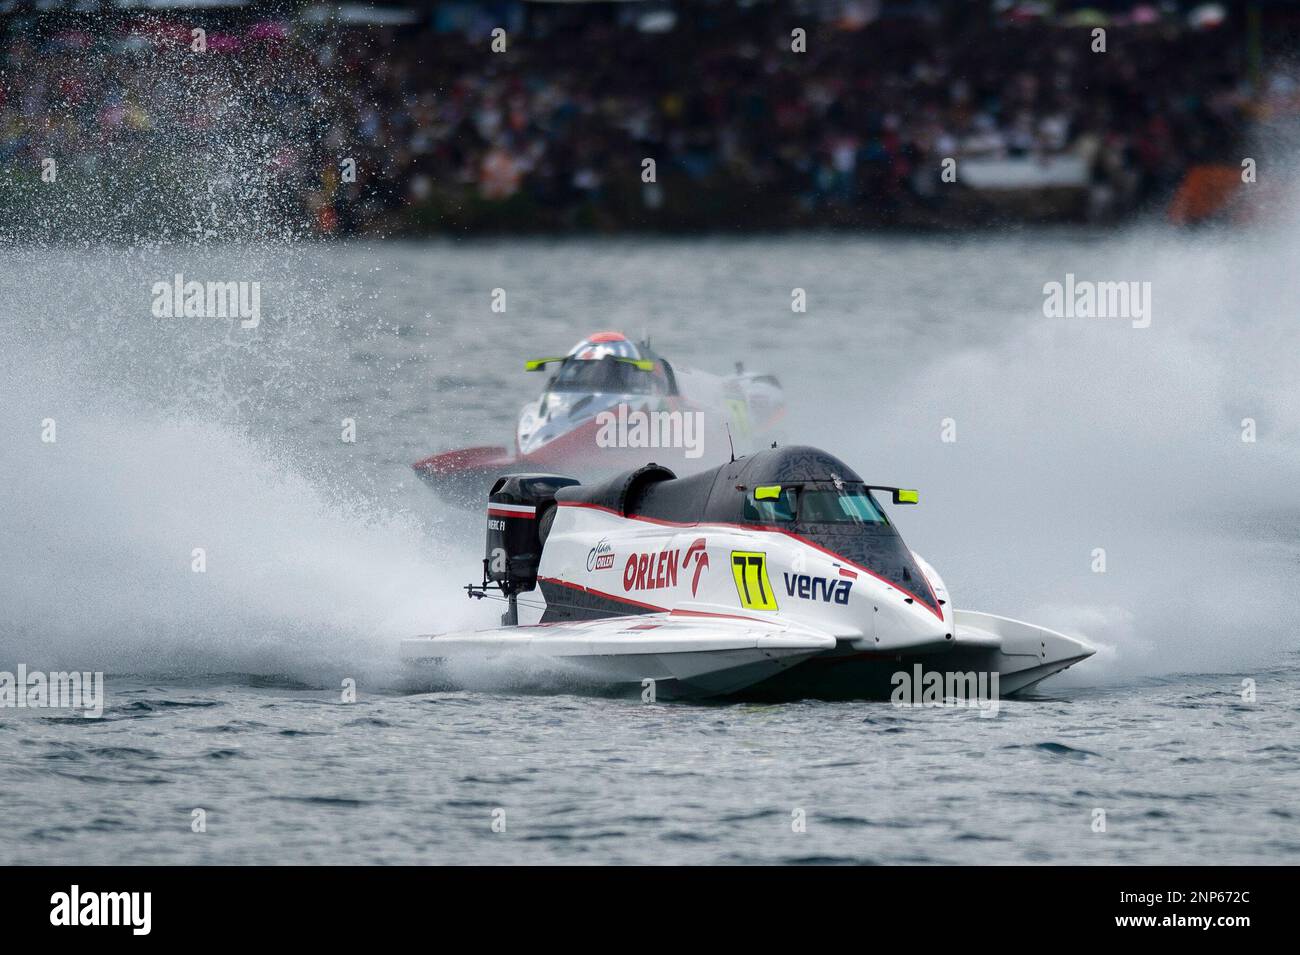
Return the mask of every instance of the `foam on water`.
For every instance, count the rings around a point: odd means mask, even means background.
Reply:
[[[2,662],[178,677],[221,672],[280,674],[334,684],[340,676],[386,675],[394,669],[396,639],[428,629],[434,620],[452,624],[469,609],[451,596],[461,580],[445,571],[467,563],[430,537],[427,524],[313,484],[282,454],[228,424],[167,414],[141,405],[106,403],[99,388],[58,380],[46,367],[18,364],[0,389],[9,428],[0,474],[6,493],[0,520],[0,633],[4,634]],[[55,419],[57,442],[39,441],[40,421]],[[205,550],[206,572],[193,571],[193,548]]]

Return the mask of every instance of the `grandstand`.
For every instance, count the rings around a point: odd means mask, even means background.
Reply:
[[[0,219],[12,231],[41,210],[40,163],[53,156],[92,207],[91,191],[111,192],[118,209],[111,227],[129,233],[168,216],[190,168],[227,164],[234,180],[256,181],[256,200],[304,235],[376,234],[976,227],[999,223],[1111,221],[1165,206],[1192,169],[1236,167],[1265,104],[1291,101],[1285,68],[1299,20],[1292,4],[909,2],[886,0],[542,3],[510,0],[370,5],[143,0],[116,3],[0,1],[0,166],[12,188],[0,191]],[[504,50],[493,50],[493,30],[503,30]],[[1095,50],[1095,30],[1105,30],[1105,52]],[[942,177],[944,160],[954,160],[953,182]],[[195,29],[204,31],[201,54],[192,49]]]

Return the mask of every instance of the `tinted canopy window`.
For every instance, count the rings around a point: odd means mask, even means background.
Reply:
[[[822,523],[859,525],[868,524],[889,524],[886,516],[872,496],[864,487],[845,484],[842,488],[803,488],[799,498],[798,519],[800,523]]]
[[[748,490],[745,500],[745,517],[747,521],[764,524],[788,523],[854,525],[888,525],[888,519],[869,491],[860,485],[845,484],[840,487],[829,485],[762,486]]]
[[[746,494],[744,513],[746,520],[762,524],[791,523],[795,520],[797,509],[798,490],[793,487],[753,489]]]
[[[661,373],[654,371],[644,371],[629,363],[620,361],[610,355],[598,360],[585,360],[573,359],[566,361],[551,382],[550,389],[554,391],[566,391],[631,394],[658,394],[667,392],[666,382]]]

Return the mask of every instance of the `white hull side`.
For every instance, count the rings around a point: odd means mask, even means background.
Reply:
[[[557,689],[586,688],[612,692],[641,691],[647,679],[655,682],[655,694],[673,697],[726,695],[767,679],[813,655],[835,648],[836,640],[829,635],[761,622],[730,618],[686,617],[673,614],[651,614],[642,616],[414,638],[401,642],[401,658],[409,662],[434,665],[450,685],[488,685],[502,688]]]
[[[1089,656],[1092,649],[1068,636],[1018,621],[981,613],[956,611],[957,633],[953,644],[924,653],[865,653],[828,635],[732,618],[685,617],[665,614],[414,638],[401,643],[402,659],[433,666],[447,686],[566,691],[641,692],[647,679],[655,682],[655,694],[666,698],[741,695],[759,698],[889,699],[895,674],[921,666],[924,671],[997,673],[999,696],[1019,692]]]

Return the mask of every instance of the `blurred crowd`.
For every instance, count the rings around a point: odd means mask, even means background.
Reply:
[[[602,228],[739,228],[956,221],[963,189],[944,189],[940,162],[1006,160],[1012,172],[1062,156],[1076,157],[1085,173],[1072,214],[1119,214],[1170,194],[1192,163],[1236,160],[1253,103],[1243,30],[1231,20],[1199,26],[1182,17],[1113,25],[1100,52],[1087,25],[1002,16],[984,2],[913,6],[920,15],[884,15],[800,17],[781,4],[703,4],[514,5],[503,21],[505,51],[494,52],[491,17],[441,18],[425,9],[398,25],[204,14],[9,20],[0,35],[0,168],[35,170],[46,156],[103,173],[107,167],[148,170],[170,158],[222,167],[235,179],[249,164],[320,233]],[[204,26],[202,55],[192,49],[197,24]]]

